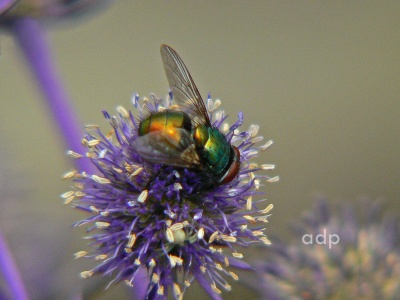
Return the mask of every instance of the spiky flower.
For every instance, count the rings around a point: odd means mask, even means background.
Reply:
[[[273,169],[273,165],[257,165],[249,161],[271,145],[271,140],[261,146],[254,146],[263,139],[257,136],[258,126],[252,125],[248,131],[238,131],[243,119],[241,112],[237,121],[230,127],[224,122],[227,118],[222,111],[217,111],[221,101],[214,101],[209,97],[206,104],[213,125],[224,133],[228,141],[237,145],[240,152],[241,166],[237,178],[227,184],[204,188],[205,175],[194,170],[163,165],[146,163],[131,144],[137,137],[140,118],[149,113],[172,108],[171,94],[165,99],[151,95],[151,101],[134,96],[133,103],[138,112],[133,113],[122,107],[118,107],[118,115],[111,117],[107,112],[103,112],[113,129],[105,136],[97,126],[87,126],[88,132],[82,142],[89,149],[86,154],[97,167],[99,174],[79,173],[75,171],[67,173],[64,178],[74,178],[74,189],[62,195],[67,203],[72,203],[75,208],[89,212],[90,216],[75,225],[89,225],[92,252],[80,251],[75,257],[91,257],[101,262],[94,269],[81,273],[82,277],[88,277],[94,274],[113,274],[113,282],[125,281],[130,286],[140,270],[146,270],[150,279],[147,291],[147,298],[165,297],[170,290],[176,298],[182,298],[185,290],[195,278],[213,298],[218,298],[222,289],[231,290],[227,278],[239,279],[229,267],[250,268],[247,264],[241,261],[243,255],[237,250],[237,246],[246,246],[255,242],[270,243],[263,230],[272,204],[261,207],[252,197],[261,193],[258,189],[264,183],[278,180],[264,175],[256,175],[255,171]],[[69,152],[73,157],[80,158],[80,154]]]
[[[400,299],[400,223],[398,219],[383,213],[379,202],[363,203],[363,207],[356,209],[348,205],[341,205],[336,211],[331,211],[325,201],[319,201],[311,211],[299,222],[295,223],[296,240],[291,245],[287,245],[274,243],[272,247],[273,253],[269,253],[268,260],[260,269],[260,277],[262,281],[259,287],[264,299]],[[363,212],[357,217],[359,211]]]

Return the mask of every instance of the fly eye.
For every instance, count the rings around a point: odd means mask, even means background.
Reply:
[[[237,175],[239,171],[240,165],[240,152],[237,147],[233,146],[232,145],[233,153],[233,158],[231,164],[229,168],[222,178],[220,179],[219,183],[221,184],[225,184],[231,182]]]

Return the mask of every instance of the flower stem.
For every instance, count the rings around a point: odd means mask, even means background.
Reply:
[[[15,20],[12,24],[12,30],[29,64],[34,75],[42,90],[45,100],[62,135],[68,148],[79,153],[86,153],[85,149],[80,141],[83,134],[78,121],[74,113],[70,99],[60,79],[60,77],[53,63],[50,50],[46,40],[45,34],[40,25],[36,20],[29,18],[21,18]],[[75,159],[76,167],[82,171],[89,172],[94,169],[89,159]]]
[[[14,261],[14,259],[10,251],[3,235],[0,230],[0,269],[9,288],[11,293],[12,299],[20,299],[22,300],[29,299],[17,267]]]

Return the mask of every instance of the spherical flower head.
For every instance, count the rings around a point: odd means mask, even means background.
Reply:
[[[96,267],[81,274],[84,278],[96,274],[113,275],[113,282],[124,281],[131,286],[140,269],[146,269],[150,281],[146,294],[150,298],[165,297],[170,290],[177,299],[181,299],[185,290],[195,278],[213,298],[217,298],[222,289],[231,290],[227,277],[238,281],[238,276],[229,268],[234,267],[250,269],[249,265],[241,260],[243,255],[235,248],[257,242],[270,243],[264,232],[264,226],[272,206],[252,200],[254,196],[261,193],[258,189],[265,181],[274,181],[278,179],[254,173],[260,170],[272,169],[273,165],[256,165],[250,160],[271,145],[271,141],[261,146],[254,146],[263,139],[257,136],[258,126],[252,125],[248,131],[238,131],[243,119],[241,112],[237,121],[230,127],[224,122],[227,118],[222,111],[217,111],[221,101],[207,100],[207,109],[214,126],[221,131],[229,142],[236,145],[240,152],[240,170],[238,176],[227,184],[203,184],[210,181],[206,173],[187,168],[182,168],[160,164],[152,164],[144,161],[132,145],[138,134],[139,121],[153,112],[177,109],[176,105],[172,106],[172,95],[164,99],[151,95],[151,101],[134,96],[133,105],[137,110],[136,115],[122,107],[117,107],[118,115],[111,117],[107,112],[103,112],[113,129],[105,136],[97,126],[87,126],[88,132],[82,142],[88,149],[87,155],[97,167],[99,174],[78,173],[74,171],[66,174],[65,178],[73,178],[75,190],[64,194],[65,202],[72,204],[76,208],[92,214],[75,225],[88,225],[88,231],[94,233],[89,237],[93,249],[91,253],[85,251],[77,252],[76,257],[91,257],[101,262]],[[80,158],[80,154],[70,152],[71,157]]]
[[[398,219],[386,214],[382,214],[381,205],[377,202],[363,202],[363,207],[354,208],[348,205],[340,205],[336,211],[330,210],[325,201],[319,201],[311,211],[299,222],[295,223],[296,240],[294,244],[288,245],[274,243],[266,263],[262,264],[259,271],[262,282],[259,287],[262,294],[266,299],[400,299],[400,223]]]

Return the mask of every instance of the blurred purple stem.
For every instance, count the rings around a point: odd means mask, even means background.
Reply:
[[[3,235],[0,230],[0,269],[5,281],[11,295],[12,299],[18,299],[22,300],[29,299],[17,267]]]
[[[72,150],[79,153],[85,153],[86,150],[81,143],[81,138],[84,132],[80,128],[79,123],[75,115],[68,96],[62,84],[56,69],[53,64],[51,54],[43,31],[39,23],[33,19],[27,18],[22,18],[15,21],[12,25],[12,29],[27,60],[31,67],[33,73],[41,88],[54,119],[66,142],[67,147]],[[146,273],[141,271],[134,280],[136,299],[145,299],[148,281]],[[77,169],[91,173],[96,173],[94,166],[89,159],[84,158],[75,160]],[[21,300],[26,298],[17,298]]]
[[[51,52],[47,43],[45,35],[39,23],[35,20],[28,18],[21,18],[14,21],[12,25],[13,32],[29,64],[34,75],[42,90],[47,105],[50,109],[55,122],[58,126],[65,141],[66,146],[71,150],[80,153],[87,153],[81,142],[81,138],[83,135],[83,131],[80,126],[67,93],[61,81],[58,73],[52,61]],[[94,173],[94,168],[89,159],[84,158],[75,160],[76,167],[81,171],[85,171],[90,173]]]

